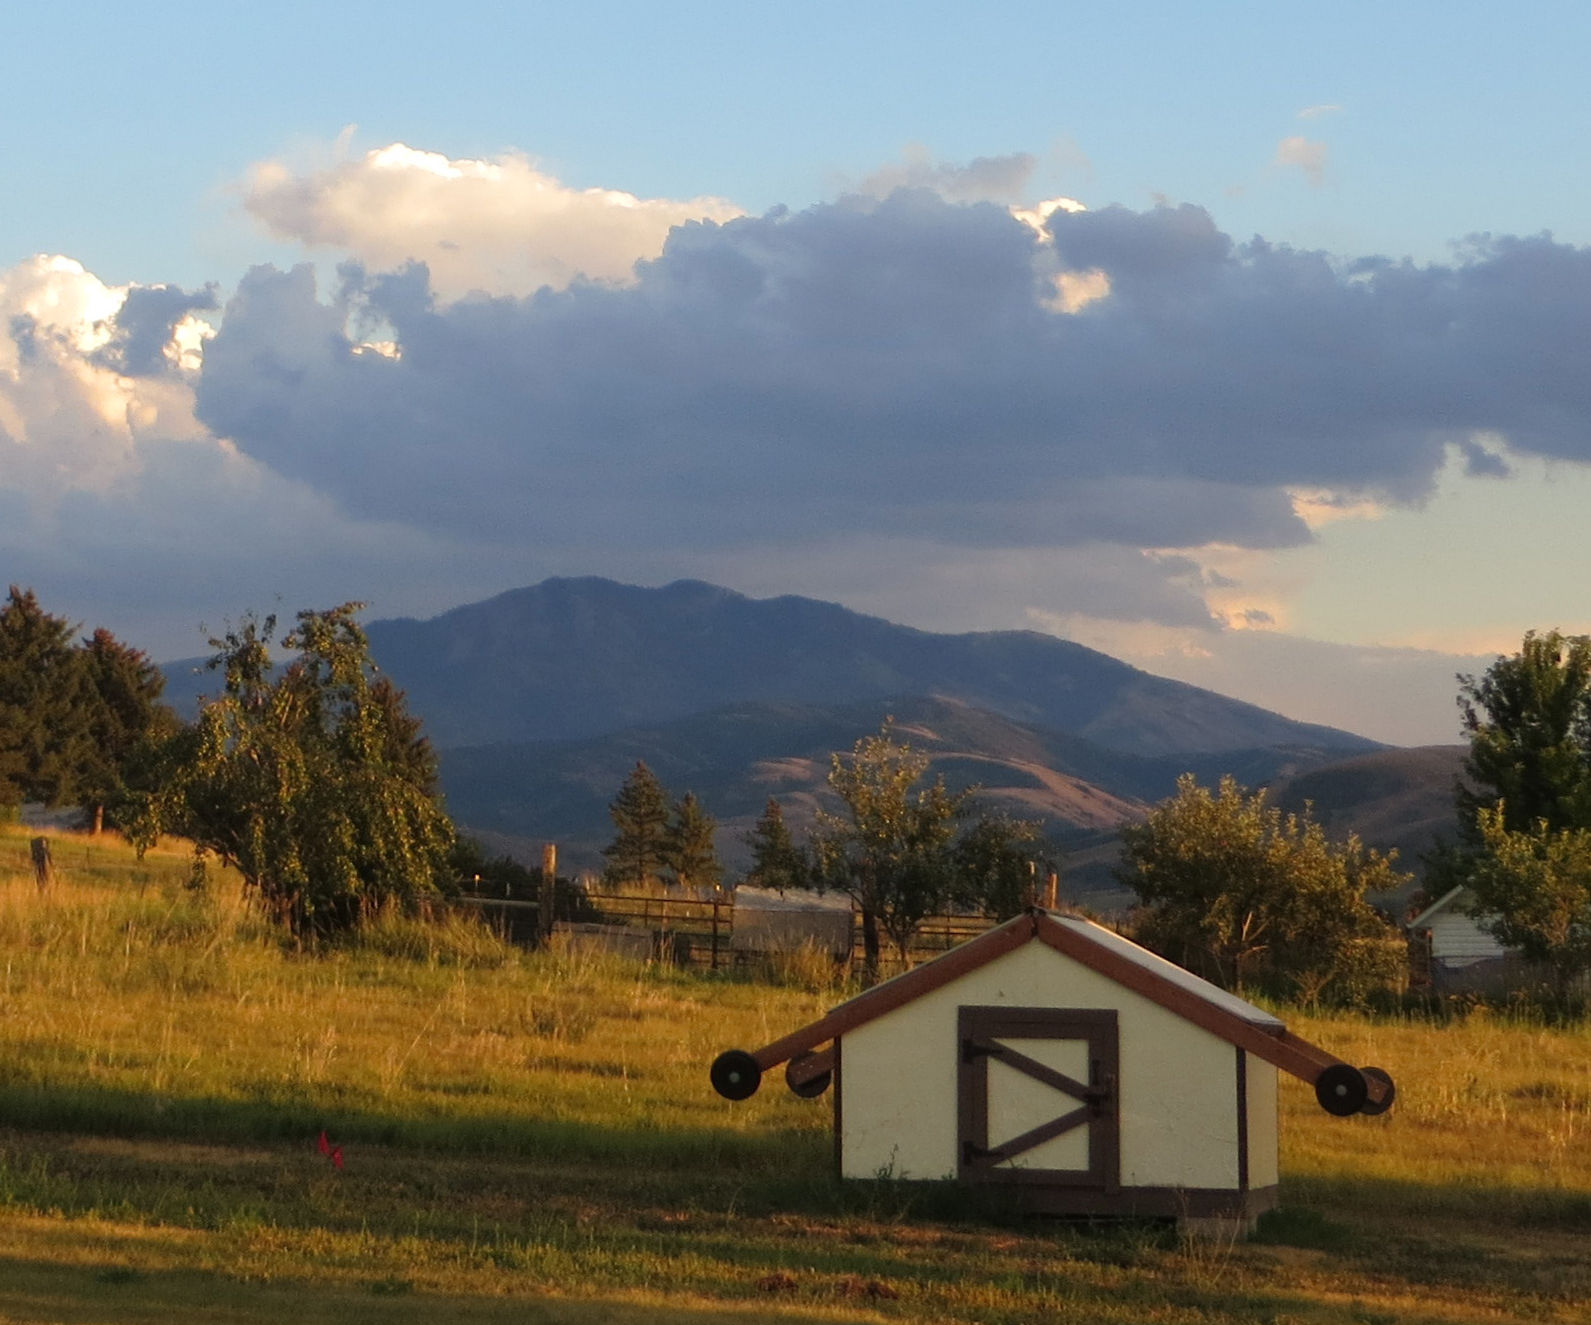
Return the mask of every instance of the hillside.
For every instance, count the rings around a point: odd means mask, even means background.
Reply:
[[[636,761],[645,760],[676,795],[692,789],[721,822],[720,845],[733,870],[744,859],[740,841],[770,794],[779,796],[798,826],[822,803],[831,752],[847,750],[891,713],[953,786],[982,785],[988,802],[1044,822],[1055,841],[1098,840],[1169,793],[1183,771],[1211,781],[1228,772],[1255,786],[1381,747],[1350,733],[1294,721],[1246,703],[1149,674],[1077,644],[1026,631],[935,635],[802,597],[755,599],[692,580],[651,590],[588,578],[550,580],[425,620],[379,620],[367,626],[373,658],[404,690],[441,756],[443,780],[453,816],[493,847],[535,859],[542,840],[557,840],[571,866],[596,866],[611,831],[606,806]],[[189,662],[166,665],[170,701],[186,710],[218,680]],[[1094,891],[1112,889],[1107,867],[1090,870]]]
[[[1467,747],[1460,745],[1383,750],[1316,767],[1278,783],[1272,801],[1285,811],[1299,812],[1308,802],[1315,818],[1333,839],[1356,833],[1368,847],[1398,850],[1400,868],[1421,874],[1421,858],[1441,839],[1451,840],[1455,831],[1454,788],[1460,779]]]
[[[942,695],[1029,726],[1080,736],[1115,751],[1151,756],[1293,745],[1353,754],[1379,748],[1376,743],[1327,727],[1298,723],[1252,705],[1150,675],[1082,645],[1031,632],[995,632],[949,635],[919,631],[804,597],[754,599],[701,582],[682,581],[660,588],[640,588],[595,578],[549,580],[430,618],[375,621],[367,626],[373,657],[403,687],[439,748],[509,742],[582,739],[748,703],[832,706],[911,696]],[[216,681],[186,661],[167,665],[170,701],[184,707]]]

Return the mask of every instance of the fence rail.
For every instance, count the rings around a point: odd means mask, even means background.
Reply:
[[[510,942],[535,947],[554,928],[567,925],[595,939],[605,935],[615,939],[640,933],[650,935],[649,951],[655,959],[717,970],[741,961],[766,957],[768,953],[737,949],[733,942],[735,903],[732,897],[694,898],[653,895],[581,894],[578,900],[565,905],[564,890],[560,888],[551,925],[542,925],[542,900],[464,894],[456,905],[477,915]],[[967,914],[949,914],[927,918],[914,934],[909,950],[913,957],[931,957],[985,931],[996,922],[987,917]],[[853,967],[863,959],[860,913],[853,908],[850,914],[850,960]],[[884,958],[890,960],[893,948],[886,939]]]

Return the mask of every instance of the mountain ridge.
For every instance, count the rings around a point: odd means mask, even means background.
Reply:
[[[1382,746],[1350,732],[1295,721],[1246,702],[1156,676],[1082,645],[1030,631],[934,633],[795,594],[759,600],[694,579],[646,589],[598,577],[549,579],[427,618],[374,620],[366,628],[373,658],[403,688],[438,749],[506,741],[581,739],[742,703],[785,702],[833,705],[915,695],[944,694],[1026,725],[1075,734],[1128,754],[1193,754],[1284,745],[1366,753]],[[174,702],[190,701],[204,687],[179,671],[197,659],[167,665]]]

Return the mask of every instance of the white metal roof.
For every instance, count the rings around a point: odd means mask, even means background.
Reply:
[[[1279,1018],[1171,962],[1111,930],[1080,917],[1051,912],[1051,918],[1061,925],[1135,963],[1191,994],[1257,1027],[1274,1032],[1284,1029],[1284,1023]]]

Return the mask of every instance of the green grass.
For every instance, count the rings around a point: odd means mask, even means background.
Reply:
[[[1249,1244],[1185,1243],[1156,1226],[1097,1229],[1006,1221],[953,1188],[834,1182],[827,1101],[800,1102],[773,1081],[750,1101],[731,1105],[710,1093],[704,1068],[722,1047],[761,1044],[814,1016],[839,996],[798,979],[776,987],[559,951],[520,954],[472,925],[425,927],[390,918],[358,944],[311,955],[290,950],[256,922],[224,874],[204,894],[187,890],[185,856],[154,853],[139,867],[123,849],[71,837],[56,842],[57,890],[42,898],[32,884],[24,833],[0,830],[0,1321],[631,1321],[1304,1322],[1584,1320],[1591,1277],[1591,1033],[1473,1017],[1449,1026],[1289,1015],[1298,1031],[1359,1063],[1380,1063],[1399,1079],[1399,1105],[1383,1118],[1330,1119],[1300,1083],[1283,1084],[1284,1206]],[[340,1172],[315,1147],[322,1127],[344,1150]]]

